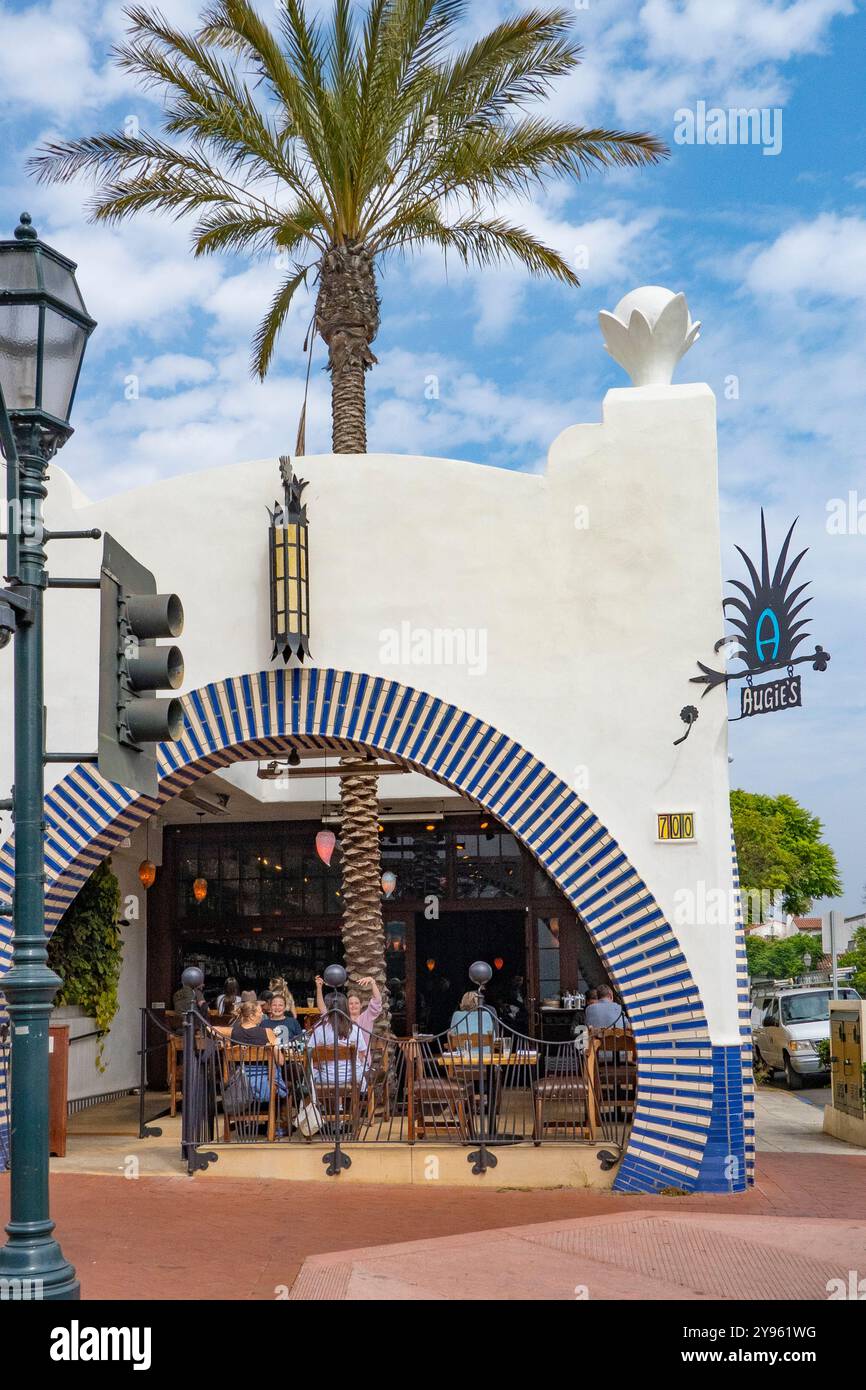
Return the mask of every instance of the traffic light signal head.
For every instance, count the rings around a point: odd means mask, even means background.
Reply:
[[[183,682],[184,666],[182,654],[176,645],[156,646],[156,639],[178,637],[183,629],[183,611],[180,599],[174,594],[157,594],[155,577],[109,535],[105,534],[101,576],[100,665],[98,768],[103,777],[140,793],[155,796],[158,789],[156,743],[178,740],[183,730],[183,710],[178,698],[157,699],[156,691],[178,689]]]

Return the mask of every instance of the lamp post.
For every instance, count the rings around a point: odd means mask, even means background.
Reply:
[[[5,647],[14,634],[14,779],[15,861],[13,963],[2,984],[12,1025],[11,1106],[11,1209],[7,1243],[0,1250],[0,1277],[25,1284],[46,1300],[78,1299],[79,1285],[54,1236],[49,1211],[48,1094],[49,1016],[60,979],[47,965],[44,907],[43,797],[44,793],[43,594],[48,582],[42,513],[49,461],[72,433],[69,418],[86,342],[96,323],[87,315],[75,278],[75,264],[40,241],[25,212],[11,240],[0,242],[0,438],[7,467],[7,589],[0,592],[0,633]]]

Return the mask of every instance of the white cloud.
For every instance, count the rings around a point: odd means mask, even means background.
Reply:
[[[645,0],[640,10],[640,22],[648,43],[649,58],[667,66],[673,63],[702,64],[735,78],[752,67],[772,62],[785,62],[793,57],[813,52],[823,44],[832,19],[855,13],[855,0],[711,0]]]
[[[747,287],[757,296],[801,296],[807,300],[818,300],[831,296],[835,298],[866,301],[866,218],[825,213],[809,221],[802,221],[784,231],[773,244],[759,251],[752,260],[746,278]]]
[[[216,369],[213,363],[202,358],[178,353],[167,353],[148,360],[138,360],[133,362],[131,370],[137,375],[145,391],[175,389],[180,386],[207,382],[215,373]]]

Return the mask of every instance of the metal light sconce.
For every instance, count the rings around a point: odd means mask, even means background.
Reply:
[[[280,471],[284,492],[283,503],[275,502],[269,531],[271,635],[273,642],[272,661],[280,654],[286,664],[292,656],[302,663],[309,654],[309,604],[308,525],[306,509],[301,500],[302,491],[308,485],[305,481],[295,477],[288,456],[280,456]]]

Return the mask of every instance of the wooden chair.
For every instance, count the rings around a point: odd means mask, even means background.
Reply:
[[[309,1096],[308,1060],[306,1052],[294,1048],[284,1049],[284,1059],[277,1076],[282,1078],[286,1090],[285,1101],[287,1116],[287,1135],[291,1137],[298,1112]]]
[[[182,1026],[183,1016],[172,1010],[166,1010],[164,1016],[166,1024],[173,1031],[167,1039],[167,1064],[170,1114],[173,1118],[177,1112],[178,1101],[182,1100],[182,1089],[181,1082],[182,1074],[183,1040]]]
[[[549,1063],[546,1075],[533,1083],[534,1116],[533,1125],[533,1141],[537,1146],[541,1143],[546,1128],[555,1128],[563,1132],[563,1139],[576,1130],[583,1132],[591,1142],[595,1142],[599,1121],[595,1051],[591,1048],[588,1055],[562,1048],[558,1050]],[[552,1109],[558,1112],[551,1116]]]
[[[335,1133],[338,1123],[342,1131],[348,1121],[349,1137],[356,1137],[360,1126],[360,1089],[357,1059],[357,1050],[355,1044],[339,1043],[336,1048],[331,1043],[314,1046],[309,1053],[315,1099],[326,1127],[330,1123]]]
[[[618,1122],[634,1114],[637,1084],[636,1043],[634,1036],[629,1030],[622,1028],[590,1030],[590,1049],[596,1081],[596,1092],[599,1114]]]
[[[491,1033],[463,1032],[457,1031],[448,1033],[448,1045],[453,1052],[468,1053],[479,1051],[479,1040],[482,1044],[481,1051],[494,1053],[502,1050],[503,1043]]]
[[[391,1057],[387,1038],[373,1034],[370,1039],[365,1068],[366,1092],[367,1124],[371,1125],[377,1120],[386,1121],[391,1119]]]
[[[470,1112],[471,1108],[470,1097],[463,1080],[443,1072],[435,1058],[423,1056],[417,1039],[410,1039],[400,1043],[406,1062],[406,1080],[409,1142],[425,1137],[429,1128],[434,1136],[443,1128],[446,1134],[456,1134],[461,1140],[470,1138],[471,1127]]]
[[[246,1066],[265,1067],[268,1092],[267,1111],[262,1111],[263,1101],[253,1098],[248,1112],[235,1115],[226,1114],[224,1107],[224,1139],[227,1143],[231,1137],[231,1127],[241,1125],[259,1125],[266,1122],[266,1136],[269,1143],[275,1140],[278,1090],[276,1082],[276,1068],[275,1049],[269,1045],[254,1046],[228,1042],[223,1048],[223,1081],[226,1088],[235,1072]]]

